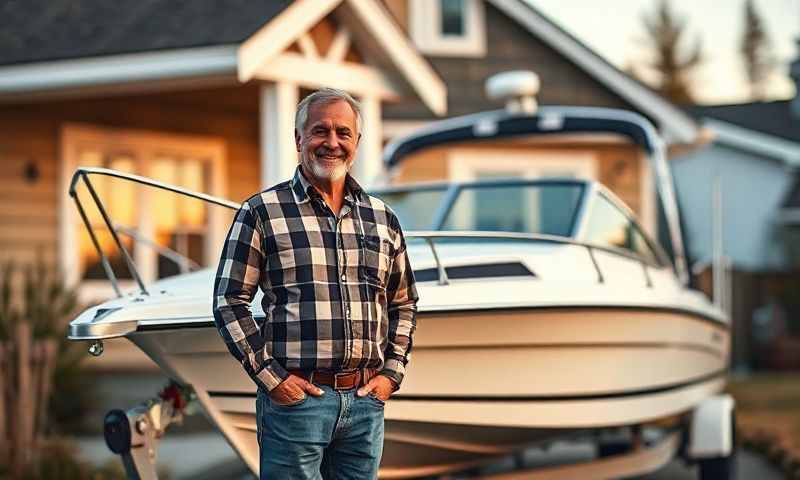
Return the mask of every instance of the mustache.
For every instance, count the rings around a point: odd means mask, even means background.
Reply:
[[[331,149],[324,147],[320,147],[314,151],[314,154],[318,156],[327,156],[344,157],[345,153],[343,149]]]

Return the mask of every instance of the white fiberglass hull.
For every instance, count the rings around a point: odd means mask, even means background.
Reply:
[[[420,313],[411,362],[402,389],[386,405],[386,433],[382,477],[397,477],[435,473],[464,466],[485,456],[504,453],[532,443],[579,430],[637,424],[687,412],[703,399],[723,389],[729,344],[727,325],[686,311],[632,308],[521,308],[475,311]],[[255,386],[222,343],[215,328],[207,322],[163,323],[127,335],[172,377],[193,387],[204,408],[252,470],[257,470],[258,454],[255,432]]]

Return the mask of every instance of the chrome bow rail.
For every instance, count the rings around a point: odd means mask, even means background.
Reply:
[[[153,180],[149,178],[105,168],[79,167],[74,174],[70,183],[69,194],[74,200],[82,220],[100,257],[101,264],[118,297],[123,297],[117,278],[105,253],[102,249],[92,226],[77,194],[78,183],[82,182],[86,187],[105,224],[121,254],[131,274],[137,283],[142,294],[149,294],[130,254],[118,237],[120,233],[130,236],[136,240],[143,241],[138,234],[112,222],[89,177],[93,175],[99,175],[112,177],[139,184],[172,192],[235,210],[239,208],[240,204],[224,199],[193,191],[177,186]],[[177,252],[171,250],[159,252],[176,261]]]
[[[69,194],[75,201],[77,209],[99,255],[102,266],[118,297],[122,297],[119,283],[107,256],[101,247],[96,234],[77,195],[77,187],[80,181],[85,185],[104,222],[142,294],[149,295],[148,291],[129,252],[120,240],[120,233],[147,244],[152,248],[156,248],[154,242],[143,238],[134,230],[112,222],[89,178],[93,175],[100,175],[112,177],[159,189],[166,190],[234,210],[240,207],[238,203],[136,175],[110,169],[82,167],[76,170],[70,183]],[[543,234],[508,232],[446,231],[409,231],[404,234],[408,239],[420,239],[426,242],[430,248],[436,264],[439,285],[448,285],[449,281],[446,269],[439,257],[435,241],[442,239],[476,239],[506,241],[524,241],[571,245],[585,248],[597,274],[597,283],[604,283],[604,276],[595,257],[594,251],[602,251],[629,258],[638,262],[642,265],[648,288],[653,286],[647,266],[661,269],[663,265],[649,263],[641,257],[621,250],[583,242],[570,238]],[[161,247],[159,253],[181,265],[194,267],[198,267],[196,263],[182,257],[177,252]]]

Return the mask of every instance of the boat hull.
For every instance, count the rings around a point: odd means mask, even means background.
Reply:
[[[631,308],[529,308],[476,311],[420,313],[412,357],[402,388],[386,405],[386,435],[381,477],[394,478],[434,474],[471,465],[483,458],[511,452],[524,446],[591,429],[639,424],[684,413],[723,388],[730,343],[728,326],[712,319],[679,310]],[[198,322],[181,326],[164,322],[159,327],[127,335],[171,377],[194,388],[204,409],[252,470],[257,471],[258,453],[255,432],[255,386],[227,350],[212,323]]]

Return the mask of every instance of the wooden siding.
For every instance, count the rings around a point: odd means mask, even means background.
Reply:
[[[631,109],[631,106],[594,78],[579,68],[516,22],[503,14],[490,4],[486,3],[487,53],[485,58],[480,59],[431,56],[427,58],[447,84],[448,92],[448,117],[502,107],[501,103],[488,100],[484,92],[484,84],[487,78],[497,73],[512,70],[533,70],[540,76],[542,88],[538,98],[542,105],[583,105],[602,106]],[[401,104],[387,105],[384,110],[386,119],[424,119],[433,117],[432,113],[418,101],[410,100]]]
[[[41,256],[55,266],[58,240],[59,164],[59,147],[61,126],[68,123],[82,123],[96,126],[215,137],[223,140],[226,147],[226,197],[239,202],[259,189],[258,86],[222,88],[98,99],[55,101],[25,105],[0,106],[0,224],[0,260],[12,258],[24,262]],[[32,183],[25,179],[24,172],[27,163],[34,163],[39,171],[39,178]]]
[[[641,216],[641,186],[640,182],[643,157],[635,148],[617,144],[601,143],[581,146],[567,145],[558,145],[548,142],[540,142],[538,148],[545,148],[549,151],[556,147],[560,151],[581,154],[592,153],[596,158],[597,180],[609,188],[627,204],[637,215]],[[491,162],[491,153],[498,150],[536,153],[537,147],[531,143],[513,142],[483,142],[479,145],[463,143],[458,143],[445,147],[439,147],[428,149],[408,157],[396,170],[392,183],[397,184],[443,180],[451,178],[454,173],[449,171],[447,153],[450,149],[467,149],[487,152],[487,165]]]

